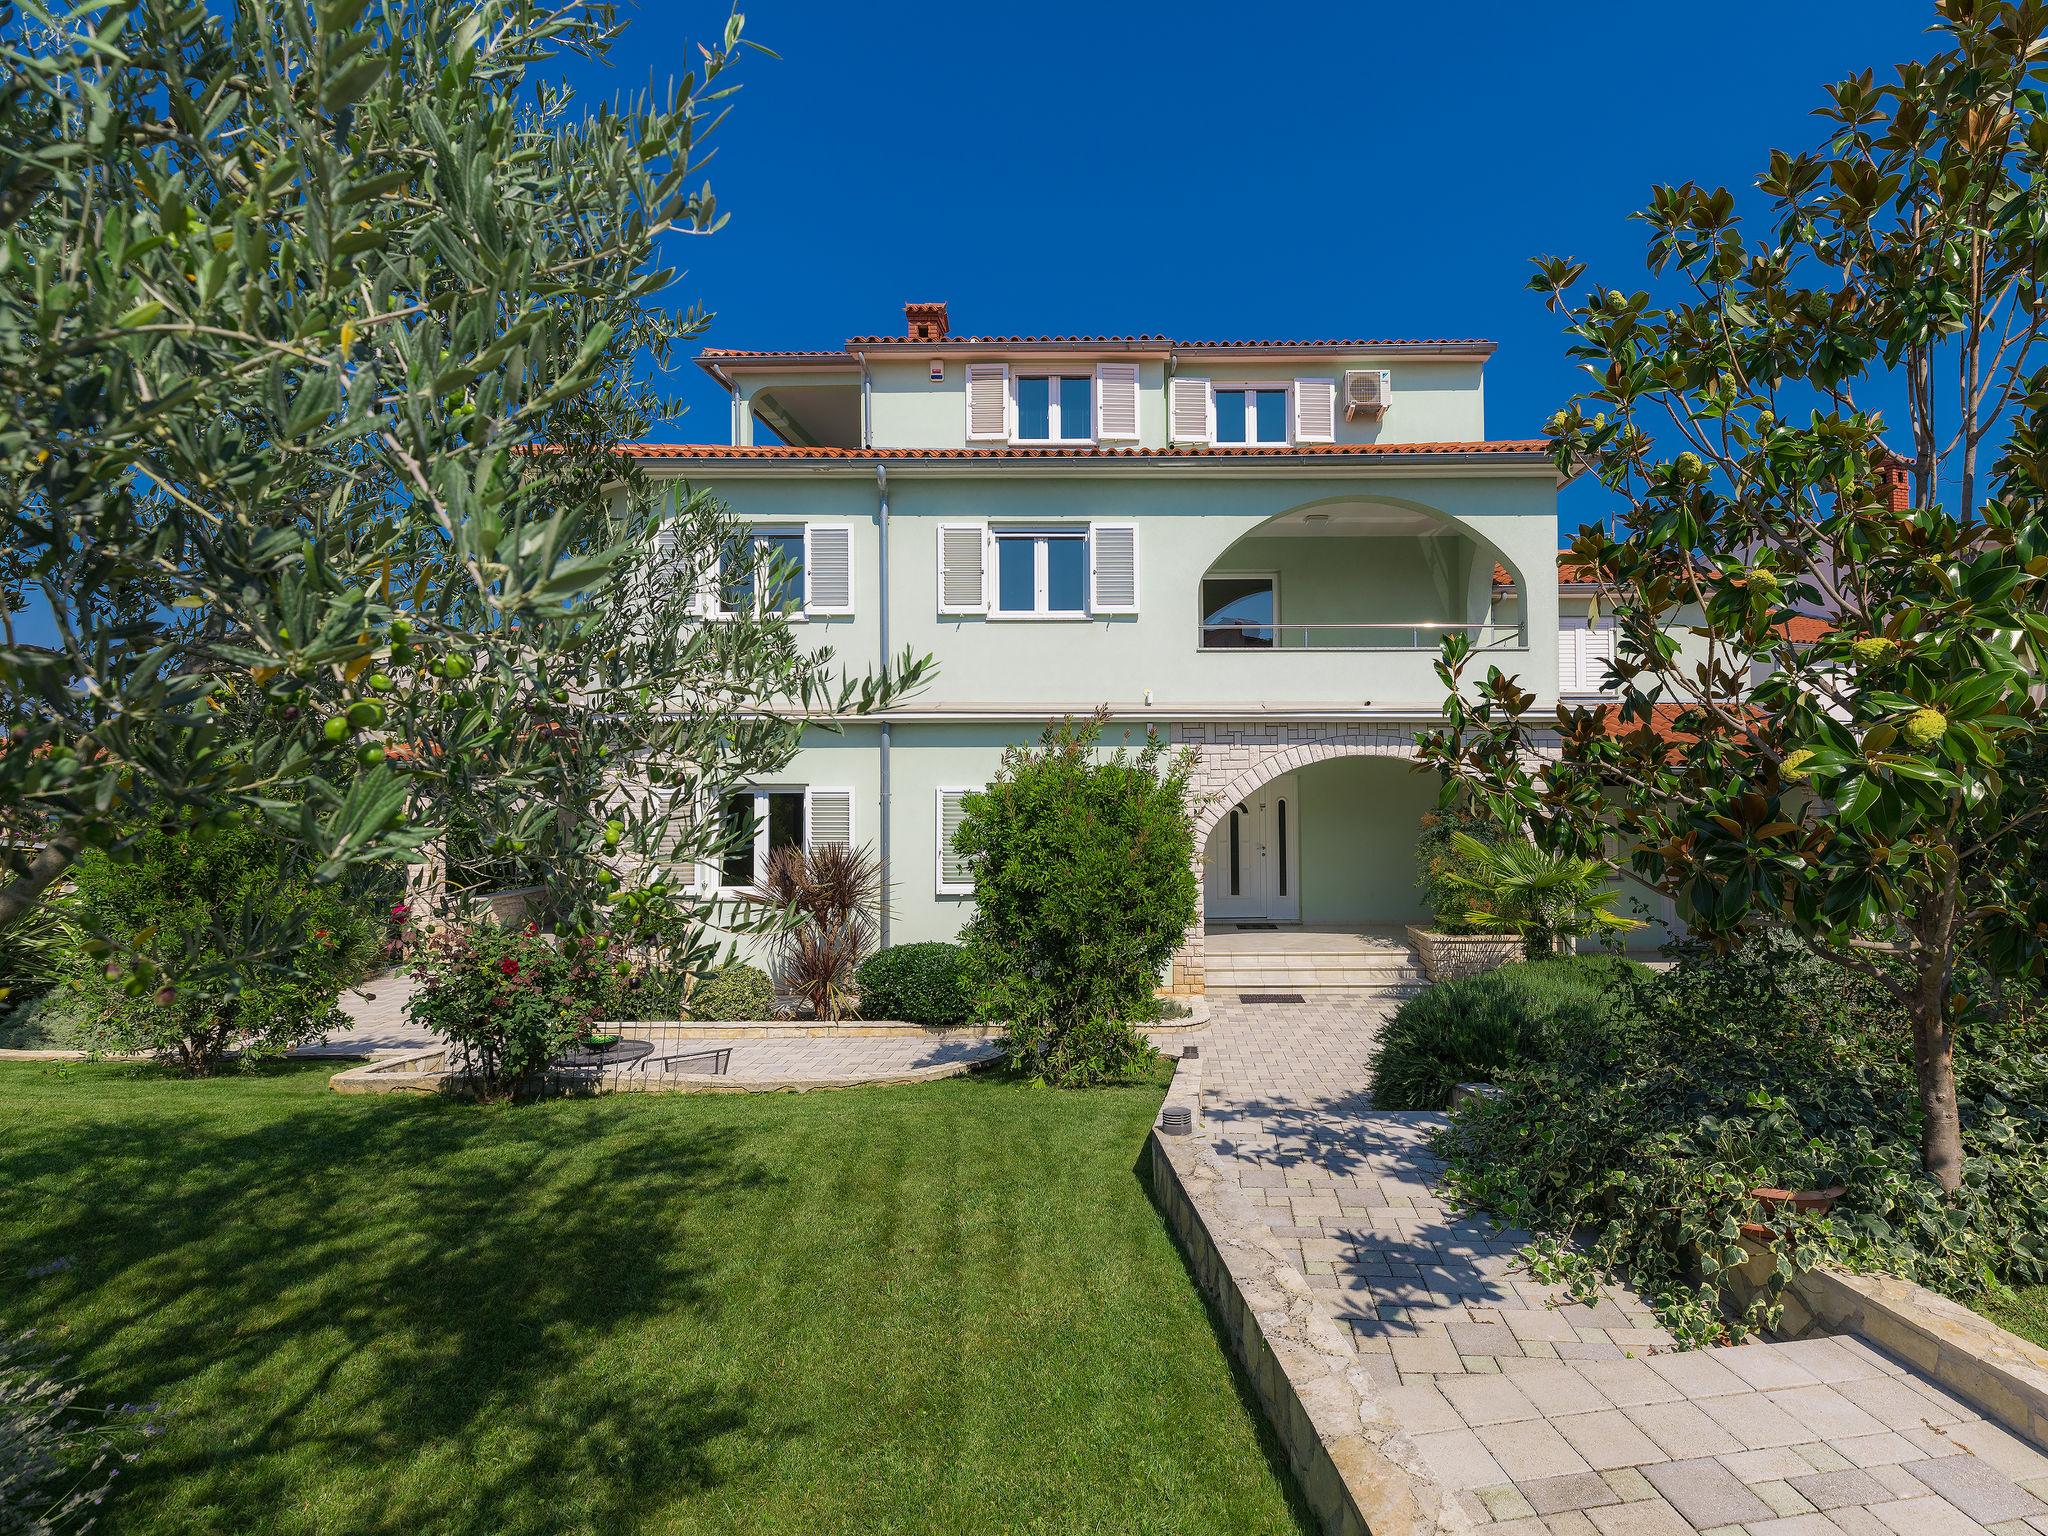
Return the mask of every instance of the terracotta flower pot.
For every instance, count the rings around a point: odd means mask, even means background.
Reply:
[[[1819,1190],[1794,1191],[1772,1187],[1761,1187],[1748,1190],[1749,1197],[1756,1201],[1766,1217],[1780,1210],[1818,1214],[1826,1214],[1846,1192],[1843,1186],[1837,1185]],[[1740,1229],[1743,1236],[1758,1242],[1774,1241],[1776,1233],[1762,1221],[1743,1222]]]

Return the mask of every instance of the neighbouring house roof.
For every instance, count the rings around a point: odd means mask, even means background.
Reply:
[[[1183,445],[1160,448],[1043,447],[865,448],[784,445],[626,444],[617,451],[643,460],[739,463],[823,461],[865,464],[881,461],[1013,461],[1211,459],[1387,459],[1481,456],[1549,464],[1549,445],[1542,439],[1453,442],[1265,445]]]
[[[1796,644],[1812,643],[1833,632],[1836,627],[1830,620],[1818,616],[1796,615],[1772,627],[1786,639]]]

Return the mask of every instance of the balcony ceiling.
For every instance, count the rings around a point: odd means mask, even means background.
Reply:
[[[1454,524],[1433,515],[1385,503],[1358,501],[1324,504],[1283,514],[1254,530],[1258,536],[1309,537],[1460,537],[1460,531]]]

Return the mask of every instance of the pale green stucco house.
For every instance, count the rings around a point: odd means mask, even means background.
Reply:
[[[1445,632],[1461,629],[1551,704],[1561,676],[1555,468],[1541,440],[1490,440],[1484,420],[1484,367],[1494,347],[1480,340],[1173,341],[1162,337],[968,337],[951,332],[944,305],[908,305],[906,332],[807,352],[706,351],[699,360],[732,394],[731,443],[636,449],[649,472],[712,491],[750,526],[803,561],[804,636],[857,665],[908,649],[936,657],[936,683],[880,720],[814,735],[779,783],[757,787],[761,841],[850,836],[887,860],[890,942],[952,937],[970,909],[971,881],[946,842],[961,792],[988,780],[1005,745],[1034,737],[1050,716],[1108,708],[1111,740],[1151,729],[1199,748],[1205,922],[1327,928],[1399,924],[1419,917],[1411,849],[1436,785],[1412,769],[1414,733],[1437,719],[1442,695],[1432,665]],[[1177,989],[1203,988],[1204,933],[1196,930],[1174,968]],[[1595,676],[1576,648],[1566,658],[1568,689]]]

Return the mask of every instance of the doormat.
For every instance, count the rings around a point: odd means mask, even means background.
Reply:
[[[1252,931],[1278,931],[1278,925],[1274,923],[1238,923],[1233,925],[1237,931],[1243,932]]]
[[[1239,993],[1238,998],[1239,1004],[1302,1004],[1306,1001],[1303,995],[1296,993]]]

